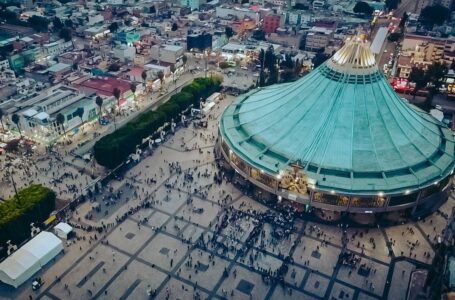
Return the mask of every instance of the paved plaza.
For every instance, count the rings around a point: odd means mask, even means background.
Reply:
[[[16,290],[0,285],[0,299],[289,299],[406,299],[410,278],[415,270],[428,268],[434,256],[435,244],[445,228],[455,206],[455,198],[451,197],[438,211],[423,220],[385,228],[348,228],[318,223],[298,218],[292,218],[291,231],[276,235],[277,226],[263,216],[282,217],[286,212],[275,211],[245,195],[229,182],[215,183],[214,178],[219,172],[213,154],[217,131],[217,120],[225,106],[232,102],[233,98],[228,96],[213,110],[206,129],[182,128],[138,164],[127,171],[123,178],[113,179],[96,199],[100,205],[96,211],[94,201],[88,201],[78,207],[69,220],[72,225],[105,227],[101,232],[76,229],[79,239],[65,245],[65,251],[38,274],[46,283],[36,292],[31,290],[31,280]],[[85,175],[80,175],[75,181],[84,185]],[[345,264],[339,262],[342,253],[349,253],[344,256]],[[283,280],[274,279],[281,276]]]

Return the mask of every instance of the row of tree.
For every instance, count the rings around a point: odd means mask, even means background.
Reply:
[[[142,143],[143,139],[155,133],[157,129],[166,122],[170,122],[172,119],[176,120],[182,111],[193,105],[197,108],[201,100],[219,90],[222,79],[215,76],[208,78],[197,78],[190,84],[186,86],[178,93],[172,96],[169,101],[161,105],[154,111],[148,111],[143,113],[133,120],[114,132],[101,138],[94,146],[94,152],[95,158],[99,164],[109,168],[114,168],[127,159],[130,154],[135,152],[136,146]]]
[[[30,237],[31,232],[30,224],[33,223],[38,226],[49,217],[50,213],[55,209],[55,204],[56,194],[50,189],[41,185],[32,185],[21,190],[14,196],[1,203],[0,204],[0,246],[4,246],[8,240],[11,240],[13,244],[18,245]]]

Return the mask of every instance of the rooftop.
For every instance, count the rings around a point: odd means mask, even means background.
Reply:
[[[355,194],[373,193],[379,191],[394,193],[429,185],[448,175],[454,167],[454,139],[449,129],[430,115],[401,100],[378,69],[374,57],[367,44],[359,39],[350,40],[328,61],[298,81],[256,89],[240,97],[225,110],[220,125],[220,130],[226,142],[236,154],[253,166],[275,176],[295,162],[300,161],[304,166],[308,176],[317,181],[320,188]]]

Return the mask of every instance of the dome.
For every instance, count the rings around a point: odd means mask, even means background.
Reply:
[[[374,56],[365,41],[356,38],[349,41],[326,62],[304,77],[294,82],[258,88],[237,98],[224,112],[219,126],[222,142],[239,158],[248,165],[276,178],[297,163],[317,189],[350,194],[393,193],[403,193],[433,184],[448,176],[454,168],[454,140],[451,131],[443,124],[427,113],[404,101],[396,94],[378,68]]]

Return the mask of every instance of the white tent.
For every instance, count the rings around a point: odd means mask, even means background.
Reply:
[[[0,263],[0,281],[17,288],[23,283],[31,277],[53,258],[63,250],[63,246],[61,240],[52,233],[48,232],[41,232],[35,237],[10,256]]]
[[[62,222],[61,222],[55,226],[54,229],[54,233],[59,237],[63,239],[67,239],[69,234],[73,231],[73,229],[69,224]]]

